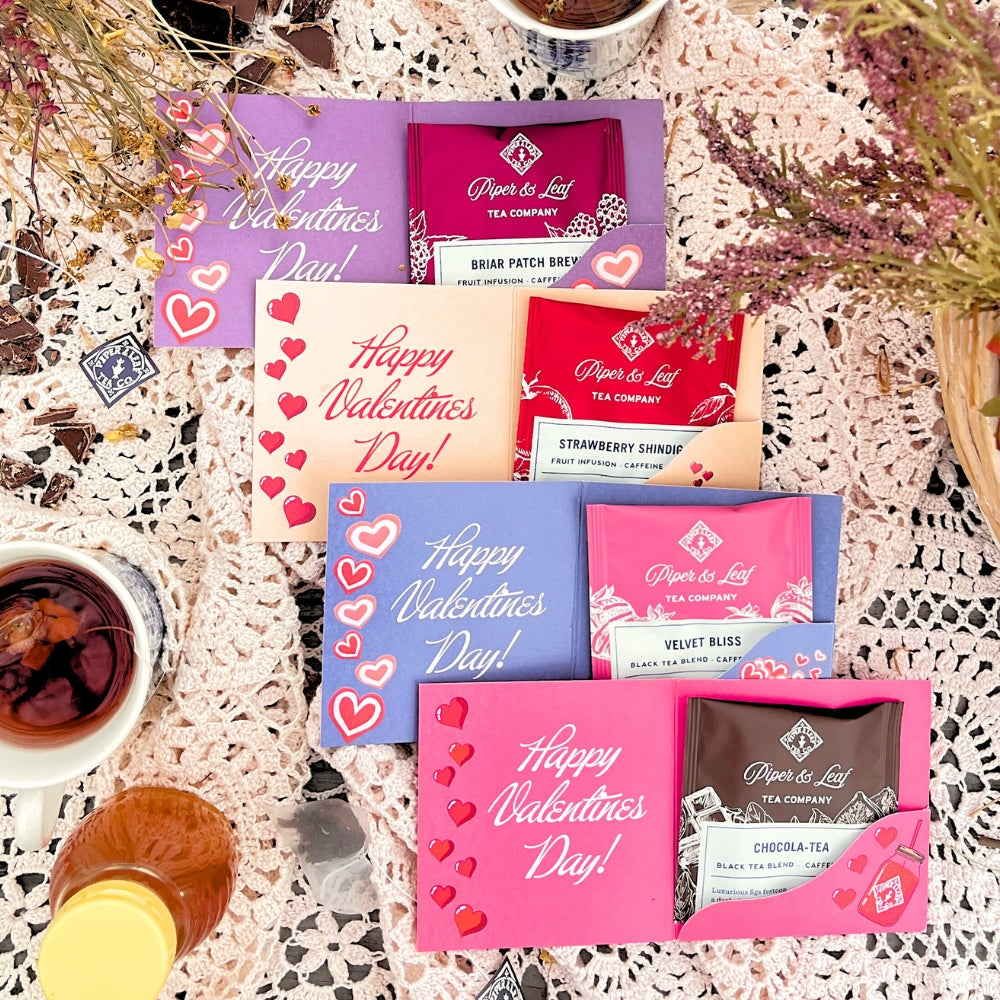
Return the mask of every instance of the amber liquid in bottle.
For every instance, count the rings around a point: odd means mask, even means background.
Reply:
[[[83,820],[60,847],[51,878],[50,900],[54,913],[78,891],[101,880],[123,879],[141,883],[158,895],[169,910],[177,932],[176,957],[181,957],[202,942],[221,920],[234,888],[238,860],[231,825],[222,813],[194,793],[162,787],[135,787],[115,795]]]

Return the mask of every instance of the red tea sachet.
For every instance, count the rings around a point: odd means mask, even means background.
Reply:
[[[811,498],[805,496],[765,500],[737,506],[659,506],[587,505],[587,521],[593,677],[611,677],[609,653],[614,625],[632,621],[659,622],[686,619],[812,621],[812,559]]]
[[[591,121],[513,126],[417,123],[408,125],[410,224],[410,279],[412,283],[479,285],[549,285],[563,276],[599,235],[627,223],[624,150],[620,120],[605,118]]]
[[[677,343],[665,348],[655,342],[656,333],[665,327],[644,327],[647,312],[532,296],[529,303],[514,472],[514,479],[587,478],[645,480],[660,470],[696,435],[690,430],[733,420],[744,317],[734,317],[731,338],[718,343],[714,359],[695,357],[699,346]],[[596,427],[581,420],[632,426],[618,431]],[[532,469],[532,448],[537,449],[538,461]],[[572,421],[576,426],[568,427],[554,421]]]

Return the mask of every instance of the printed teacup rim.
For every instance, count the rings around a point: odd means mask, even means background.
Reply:
[[[535,32],[543,37],[571,41],[590,41],[614,36],[650,19],[661,11],[670,0],[645,0],[640,7],[626,18],[601,27],[582,29],[573,29],[550,26],[544,24],[509,0],[489,0],[494,7],[518,27]]]
[[[0,787],[13,790],[29,789],[58,784],[86,774],[118,749],[132,731],[144,706],[152,673],[148,635],[140,608],[121,580],[90,555],[56,543],[41,541],[0,542],[0,570],[11,564],[48,558],[80,567],[101,579],[120,601],[133,626],[135,642],[135,667],[129,692],[116,711],[95,730],[78,740],[47,748],[22,747],[0,740]]]

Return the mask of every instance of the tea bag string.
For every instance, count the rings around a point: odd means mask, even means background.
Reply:
[[[96,315],[89,298],[85,292],[79,279],[61,265],[8,242],[0,242],[0,248],[10,250],[17,254],[21,254],[40,263],[54,268],[60,275],[69,279],[73,284],[88,315],[90,326],[96,336],[97,328]],[[81,327],[80,333],[87,351],[91,351],[98,346],[98,342],[88,333],[86,329]]]

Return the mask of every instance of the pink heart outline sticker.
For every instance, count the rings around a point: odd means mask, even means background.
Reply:
[[[216,293],[223,287],[230,277],[230,267],[228,262],[217,260],[208,265],[198,265],[188,270],[188,280],[196,288],[211,293]]]
[[[375,596],[366,594],[352,600],[344,600],[334,606],[334,617],[344,625],[362,628],[373,616],[377,607],[377,600]]]
[[[383,689],[396,672],[396,659],[390,655],[383,655],[372,661],[363,662],[356,667],[355,674],[358,680],[365,684],[378,689]]]
[[[188,158],[206,164],[211,164],[216,162],[228,146],[230,139],[229,134],[221,124],[211,124],[199,129],[187,129],[184,133],[190,143],[182,149]]]
[[[598,254],[593,258],[591,266],[595,275],[602,280],[619,288],[626,288],[638,272],[642,264],[643,256],[641,248],[632,244],[622,245],[616,252],[605,252]]]
[[[192,233],[200,227],[207,217],[208,211],[206,202],[202,200],[195,200],[188,203],[187,210],[183,216],[180,224],[177,228],[183,232],[188,233]]]
[[[171,120],[178,126],[186,124],[192,118],[194,111],[193,105],[191,100],[187,98],[179,98],[172,101],[168,107],[164,109],[164,116]]]
[[[395,543],[401,535],[401,523],[399,517],[393,514],[382,514],[370,522],[355,522],[346,529],[345,536],[348,544],[358,552],[380,559]]]

